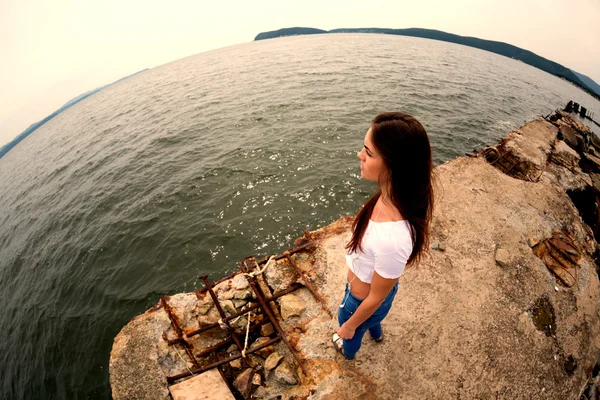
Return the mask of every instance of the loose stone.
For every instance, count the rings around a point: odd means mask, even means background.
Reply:
[[[289,294],[284,296],[279,299],[279,303],[281,308],[281,314],[283,319],[286,320],[291,317],[300,316],[306,308],[306,306],[300,298],[294,294]]]
[[[235,292],[234,297],[236,299],[240,299],[240,300],[244,299],[248,300],[252,298],[252,291],[248,290],[241,290],[243,291],[239,291]]]
[[[264,367],[267,372],[272,370],[276,368],[279,364],[279,362],[284,358],[276,352],[273,352],[265,361]]]
[[[249,302],[247,301],[249,300],[239,299],[234,299],[232,301],[236,309],[240,309]]]
[[[226,301],[222,301],[221,304],[222,307],[228,314],[232,315],[238,312],[237,311],[235,307],[235,306],[231,300],[224,300]]]
[[[261,335],[264,336],[269,336],[274,333],[274,329],[271,323],[268,323],[261,326]]]
[[[495,260],[498,265],[503,268],[505,268],[509,267],[510,260],[510,256],[509,252],[505,249],[498,245],[496,247],[495,256]]]
[[[275,369],[274,374],[274,379],[281,383],[289,385],[294,385],[298,384],[298,379],[295,370],[289,363],[284,361],[281,365]]]
[[[240,290],[248,288],[249,284],[246,277],[243,275],[237,275],[233,278],[232,282],[233,289]]]
[[[244,397],[248,396],[252,388],[251,381],[253,372],[253,368],[247,368],[240,374],[236,378],[233,383],[233,385]]]
[[[264,344],[270,340],[270,338],[266,337],[258,337],[260,338],[256,339],[249,348],[252,350],[257,348]],[[257,351],[256,354],[262,357],[267,357],[271,354],[273,350],[273,346],[269,346]]]

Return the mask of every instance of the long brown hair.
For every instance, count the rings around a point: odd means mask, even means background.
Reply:
[[[418,262],[429,245],[429,229],[433,208],[434,194],[433,196],[432,174],[433,164],[430,143],[425,130],[421,123],[412,116],[399,112],[385,112],[377,115],[371,122],[372,143],[383,159],[384,175],[379,178],[389,179],[389,190],[388,197],[404,218],[410,223],[413,246],[412,252],[407,262],[407,267]],[[363,206],[354,220],[352,237],[346,248],[352,251],[362,250],[361,242],[375,205],[382,193],[379,189]]]

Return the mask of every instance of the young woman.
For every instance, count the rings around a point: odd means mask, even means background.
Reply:
[[[361,175],[364,179],[378,183],[379,189],[364,205],[355,218],[352,237],[347,246],[346,260],[348,267],[345,293],[338,312],[339,329],[333,338],[335,347],[348,359],[353,359],[360,347],[364,334],[369,331],[371,338],[378,342],[384,341],[381,322],[389,312],[398,288],[398,280],[405,268],[416,264],[428,247],[428,236],[433,204],[432,175],[432,158],[429,140],[424,128],[414,117],[398,112],[386,112],[375,116],[365,137],[363,149],[357,155],[360,160]]]

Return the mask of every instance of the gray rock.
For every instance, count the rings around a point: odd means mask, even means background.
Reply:
[[[296,374],[295,368],[287,362],[284,361],[275,369],[273,377],[277,381],[284,384],[291,385],[298,385],[298,378]]]
[[[226,300],[221,302],[221,305],[225,312],[229,314],[230,315],[237,313],[235,306],[231,300]]]
[[[197,310],[200,315],[206,315],[210,310],[213,306],[213,303],[211,302],[209,303],[202,303],[197,306]]]
[[[240,374],[236,378],[233,383],[233,385],[244,397],[248,396],[252,388],[252,384],[251,380],[253,376],[253,368],[247,368]]]
[[[236,292],[235,290],[231,289],[230,290],[226,290],[222,291],[217,294],[217,298],[222,301],[223,300],[229,300],[233,299]]]
[[[238,348],[236,344],[231,344],[227,349],[227,354],[231,356],[238,355],[240,354],[240,350]]]
[[[265,359],[264,367],[267,372],[272,370],[276,368],[279,364],[283,357],[276,352],[273,352],[272,354],[268,356],[266,360]]]
[[[510,253],[499,245],[496,246],[495,256],[495,260],[498,265],[503,268],[505,268],[509,267],[510,263]]]
[[[248,303],[248,300],[242,299],[234,299],[232,301],[236,309],[240,309]]]
[[[236,275],[232,280],[232,285],[234,289],[239,290],[245,289],[248,288],[249,284],[247,278],[243,275],[239,274],[241,275]]]
[[[230,321],[230,325],[236,330],[241,331],[245,333],[247,326],[248,320],[246,316],[241,316],[238,318],[234,319],[234,321]]]
[[[249,366],[256,370],[260,370],[263,366],[264,362],[264,359],[255,354],[249,354],[251,355],[247,355],[245,359]]]
[[[270,338],[266,337],[260,337],[254,341],[249,347],[250,350],[257,349],[255,348],[259,347],[270,340],[272,340]],[[257,351],[258,352],[254,353],[262,357],[267,357],[271,354],[273,350],[273,346],[271,345]]]
[[[254,399],[258,399],[260,400],[270,398],[269,395],[268,390],[261,386],[256,389],[256,391],[252,394],[252,398]]]
[[[278,261],[272,261],[271,263],[264,273],[267,279],[268,284],[271,288],[274,294],[289,288],[296,280],[296,272],[287,260],[283,259]]]
[[[279,299],[279,303],[281,308],[281,314],[283,319],[286,320],[291,317],[300,316],[306,308],[304,301],[294,294],[287,294]]]
[[[242,299],[248,300],[252,298],[253,296],[252,291],[250,290],[239,290],[241,291],[236,291],[234,295],[234,299],[235,299],[244,300]]]

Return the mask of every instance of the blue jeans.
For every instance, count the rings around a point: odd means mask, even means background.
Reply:
[[[381,322],[387,315],[390,309],[398,289],[398,283],[396,282],[392,289],[381,305],[377,309],[368,319],[358,326],[353,337],[348,340],[343,340],[344,356],[348,359],[353,359],[356,353],[361,347],[363,337],[368,329],[372,338],[377,339],[382,336]],[[347,282],[344,297],[338,310],[338,321],[340,326],[348,320],[356,311],[363,301],[354,296],[351,292]]]

